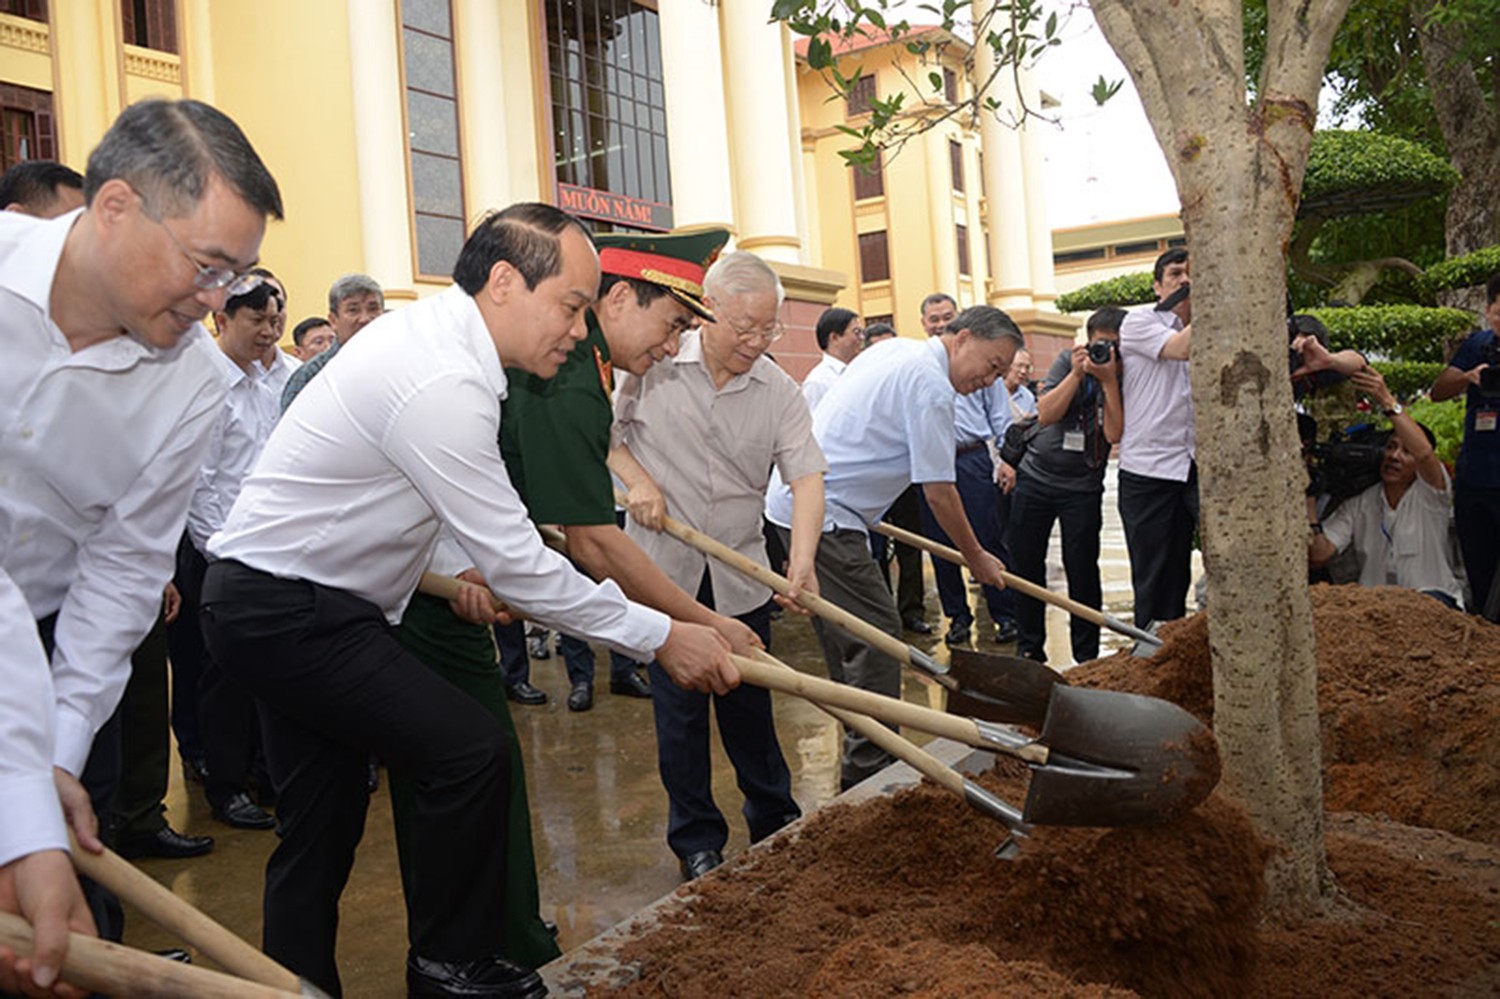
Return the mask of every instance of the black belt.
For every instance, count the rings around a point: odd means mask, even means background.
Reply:
[[[956,449],[956,454],[960,455],[971,452],[977,449],[984,448],[987,442],[981,440],[977,442],[966,444],[959,444]]]

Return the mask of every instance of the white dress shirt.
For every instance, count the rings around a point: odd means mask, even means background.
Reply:
[[[221,350],[217,350],[220,372],[227,388],[227,398],[213,426],[210,446],[197,481],[188,512],[187,532],[192,543],[201,553],[206,553],[209,537],[222,527],[244,481],[254,466],[279,417],[279,390],[257,362],[251,362],[249,373],[243,370]]]
[[[1452,515],[1452,489],[1445,469],[1443,490],[1435,488],[1418,476],[1393,509],[1387,503],[1383,483],[1378,482],[1346,501],[1323,520],[1325,536],[1338,552],[1353,544],[1360,561],[1359,584],[1365,586],[1395,585],[1420,591],[1436,590],[1446,594],[1462,607],[1462,589],[1449,557],[1449,526]]]
[[[285,351],[278,345],[269,366],[264,365],[259,358],[252,362],[252,367],[258,372],[268,377],[267,385],[271,388],[277,400],[279,414],[280,408],[280,396],[292,374],[302,366],[302,361]]]
[[[867,532],[911,483],[955,482],[955,391],[949,379],[949,358],[941,336],[922,341],[897,337],[876,344],[858,355],[813,412],[813,430],[830,468],[825,479],[825,531],[841,528]],[[766,517],[779,526],[791,527],[792,497],[779,474],[773,474],[766,499]]]
[[[669,635],[669,617],[628,601],[613,582],[593,583],[543,544],[509,478],[497,445],[506,380],[494,343],[471,296],[454,287],[375,320],[308,384],[282,416],[221,531],[210,539],[209,552],[214,558],[233,559],[275,576],[304,579],[350,592],[377,605],[392,624],[397,623],[436,547],[440,524],[445,525],[496,594],[540,623],[604,643],[639,660],[650,660]]]
[[[992,440],[1001,443],[1012,420],[1012,405],[1010,396],[1002,380],[998,379],[989,386],[965,395],[956,395],[954,401],[956,446],[962,448]]]
[[[847,363],[825,352],[820,361],[808,374],[802,382],[802,392],[809,411],[816,408],[817,404],[847,368]]]
[[[1150,305],[1128,313],[1120,328],[1121,388],[1125,404],[1125,426],[1119,453],[1119,469],[1138,475],[1181,482],[1187,481],[1195,452],[1194,412],[1189,375],[1189,363],[1185,360],[1164,360],[1158,356],[1165,341],[1183,326],[1179,317],[1171,311],[1157,311]]]
[[[747,373],[736,375],[717,389],[704,361],[700,333],[684,332],[676,357],[658,363],[642,378],[624,375],[616,390],[614,443],[626,445],[663,492],[669,514],[768,568],[761,513],[772,464],[787,482],[826,471],[826,462],[812,434],[812,418],[795,382],[768,357],[759,356]],[[768,588],[662,532],[648,530],[627,517],[626,532],[679,587],[696,595],[706,566],[711,576],[715,609],[730,617],[755,610],[772,597]]]
[[[196,476],[224,390],[213,359],[217,351],[202,326],[194,326],[171,350],[159,351],[123,334],[74,353],[50,314],[50,294],[63,246],[78,213],[46,221],[0,211],[0,330],[5,338],[5,361],[0,366],[0,725],[0,864],[39,849],[66,847],[52,776],[52,764],[80,774],[96,731],[115,709],[130,671],[130,657],[157,618]],[[56,613],[55,650],[49,665],[36,636],[36,621]]]

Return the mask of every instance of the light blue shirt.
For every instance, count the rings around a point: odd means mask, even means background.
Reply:
[[[1011,403],[1025,415],[1034,415],[1037,411],[1037,400],[1031,389],[1023,382],[1010,396]]]
[[[825,478],[825,532],[837,528],[867,531],[911,483],[955,482],[954,400],[958,397],[949,378],[949,358],[941,338],[920,341],[898,337],[876,344],[861,353],[822,399],[813,415],[813,432],[830,467]],[[773,476],[767,492],[766,515],[773,523],[790,528],[792,512],[791,493],[778,474]]]
[[[1002,380],[997,379],[992,385],[969,394],[957,396],[955,403],[956,446],[962,448],[981,443],[988,439],[994,439],[997,443],[1003,441],[1005,433],[1011,422],[1011,400]]]

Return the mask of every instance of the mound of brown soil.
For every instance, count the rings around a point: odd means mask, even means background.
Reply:
[[[806,987],[805,995],[819,999],[869,999],[874,996],[905,996],[914,999],[967,999],[989,995],[1046,996],[1055,999],[1128,999],[1138,993],[1099,985],[1082,985],[1035,961],[1000,961],[991,950],[979,944],[949,945],[928,938],[890,948],[862,937],[836,948]]]
[[[1500,658],[1500,629],[1408,589],[1317,586],[1312,589],[1318,665],[1326,808],[1387,815],[1403,823],[1436,828],[1489,843],[1500,843]],[[1150,661],[1121,655],[1081,665],[1067,674],[1071,683],[1140,692],[1174,701],[1211,725],[1213,709],[1207,613],[1164,626],[1164,648]]]

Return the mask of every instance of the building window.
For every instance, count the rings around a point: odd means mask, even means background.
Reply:
[[[861,280],[864,284],[890,280],[891,275],[886,231],[869,232],[858,235]]]
[[[851,165],[854,181],[854,195],[856,200],[884,197],[882,152],[877,148],[873,162],[866,165],[857,164]]]
[[[869,113],[877,95],[874,75],[861,75],[849,92],[846,101],[846,113],[849,118]]]
[[[24,160],[41,159],[55,159],[55,136],[51,94],[46,92],[9,84],[0,84],[0,142],[0,171]]]
[[[1059,265],[1094,260],[1106,259],[1106,248],[1098,247],[1079,250],[1054,253],[1054,263]]]
[[[0,0],[0,12],[22,18],[44,22],[48,21],[46,0]]]
[[[954,104],[958,103],[958,85],[956,72],[950,68],[943,68],[943,80],[944,94],[946,101],[950,104]]]
[[[126,43],[163,52],[178,53],[175,0],[121,0],[123,36]]]
[[[409,168],[418,274],[443,278],[451,274],[466,236],[451,9],[448,0],[401,0],[403,73],[404,77]]]
[[[965,181],[962,144],[958,141],[950,139],[949,144],[951,181],[953,191],[960,193],[965,193]]]
[[[966,225],[955,224],[958,270],[959,274],[967,276],[972,274],[971,267],[968,233]]]
[[[977,153],[977,161],[980,183],[980,193],[981,197],[987,196],[986,179],[984,168],[984,156],[982,150]]]
[[[1139,242],[1120,244],[1113,247],[1113,255],[1122,256],[1142,254],[1155,254],[1160,248],[1160,240],[1148,240]]]
[[[595,228],[668,229],[672,227],[670,168],[658,16],[654,5],[632,0],[543,0],[550,86],[555,168],[561,206],[602,224]]]

